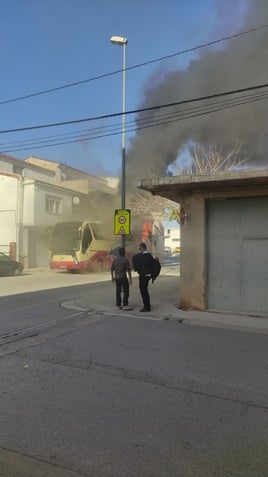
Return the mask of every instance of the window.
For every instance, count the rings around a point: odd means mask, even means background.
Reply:
[[[62,200],[56,197],[50,196],[46,196],[46,210],[48,213],[55,214],[61,214],[62,212]]]

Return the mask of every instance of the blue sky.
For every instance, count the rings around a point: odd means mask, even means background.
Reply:
[[[0,103],[23,96],[114,72],[122,68],[122,48],[111,44],[109,40],[113,34],[128,37],[126,57],[128,67],[166,56],[234,33],[242,27],[248,0],[132,0],[1,0],[1,29],[0,34],[1,84]],[[62,90],[0,105],[0,131],[4,130],[90,117],[120,112],[122,107],[122,74],[120,73]],[[43,148],[27,145],[27,141],[37,138],[72,133],[94,127],[99,127],[100,123],[96,122],[42,130],[0,135],[0,150],[15,157],[23,159],[30,155],[67,163],[71,166],[96,174],[118,174],[121,163],[121,134],[72,144]],[[198,56],[198,50],[191,54],[185,54],[127,71],[126,90],[126,110],[137,109],[143,100],[144,91],[167,71],[187,69],[189,61]],[[114,121],[119,128],[121,118]],[[28,149],[19,151],[19,144]]]

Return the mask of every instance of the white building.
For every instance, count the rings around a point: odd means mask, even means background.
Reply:
[[[175,247],[180,247],[180,226],[177,221],[174,221],[170,222],[165,222],[164,227],[165,247],[170,247],[172,253],[174,251]]]
[[[27,162],[0,153],[0,251],[5,253],[22,262],[26,268],[31,267],[48,267],[49,238],[53,227],[57,222],[72,220],[84,220],[88,215],[90,208],[90,195],[98,191],[114,195],[116,190],[108,186],[105,180],[64,166],[65,176],[60,176],[61,168],[59,164],[47,161],[49,167],[44,167],[46,161],[33,158]]]

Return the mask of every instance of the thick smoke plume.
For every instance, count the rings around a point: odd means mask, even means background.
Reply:
[[[241,147],[241,151],[249,157],[249,167],[267,166],[268,135],[267,131],[268,117],[267,99],[262,100],[189,119],[171,122],[165,125],[140,130],[132,140],[127,156],[127,164],[128,190],[136,186],[136,181],[141,178],[150,177],[152,172],[158,171],[159,175],[164,174],[168,166],[176,160],[180,152],[192,141],[204,147],[212,144],[216,144],[223,148],[229,149],[238,143]],[[163,79],[154,87],[145,92],[145,99],[139,107],[144,108],[218,93],[267,83],[268,49],[268,27],[231,40],[220,47],[203,50],[197,59],[191,62],[187,70],[166,73]],[[267,0],[251,0],[245,24],[240,31],[263,25],[268,23],[268,9]],[[138,125],[143,118],[153,120],[160,114],[159,110],[139,114],[136,120]],[[163,109],[161,115],[171,111]],[[180,106],[177,112],[187,107]]]

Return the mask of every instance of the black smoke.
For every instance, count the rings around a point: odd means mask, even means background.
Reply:
[[[127,166],[128,188],[135,183],[137,179],[148,177],[156,173],[165,174],[168,166],[176,160],[180,153],[191,141],[205,147],[215,143],[223,149],[230,150],[237,142],[241,147],[241,152],[249,157],[248,167],[266,167],[268,163],[268,107],[267,98],[257,101],[205,115],[168,123],[157,127],[153,127],[139,130],[131,141],[127,157]],[[140,108],[150,107],[218,93],[268,83],[268,28],[264,28],[233,39],[219,46],[200,51],[199,58],[191,62],[186,70],[167,72],[157,85],[146,90]],[[249,8],[244,25],[239,27],[239,31],[250,29],[268,23],[268,5],[267,0],[252,0],[249,4]],[[150,122],[159,117],[159,110],[141,113],[136,118],[137,127],[145,117]],[[186,106],[174,107],[172,111],[181,112]],[[169,110],[161,110],[161,114],[166,114]]]

